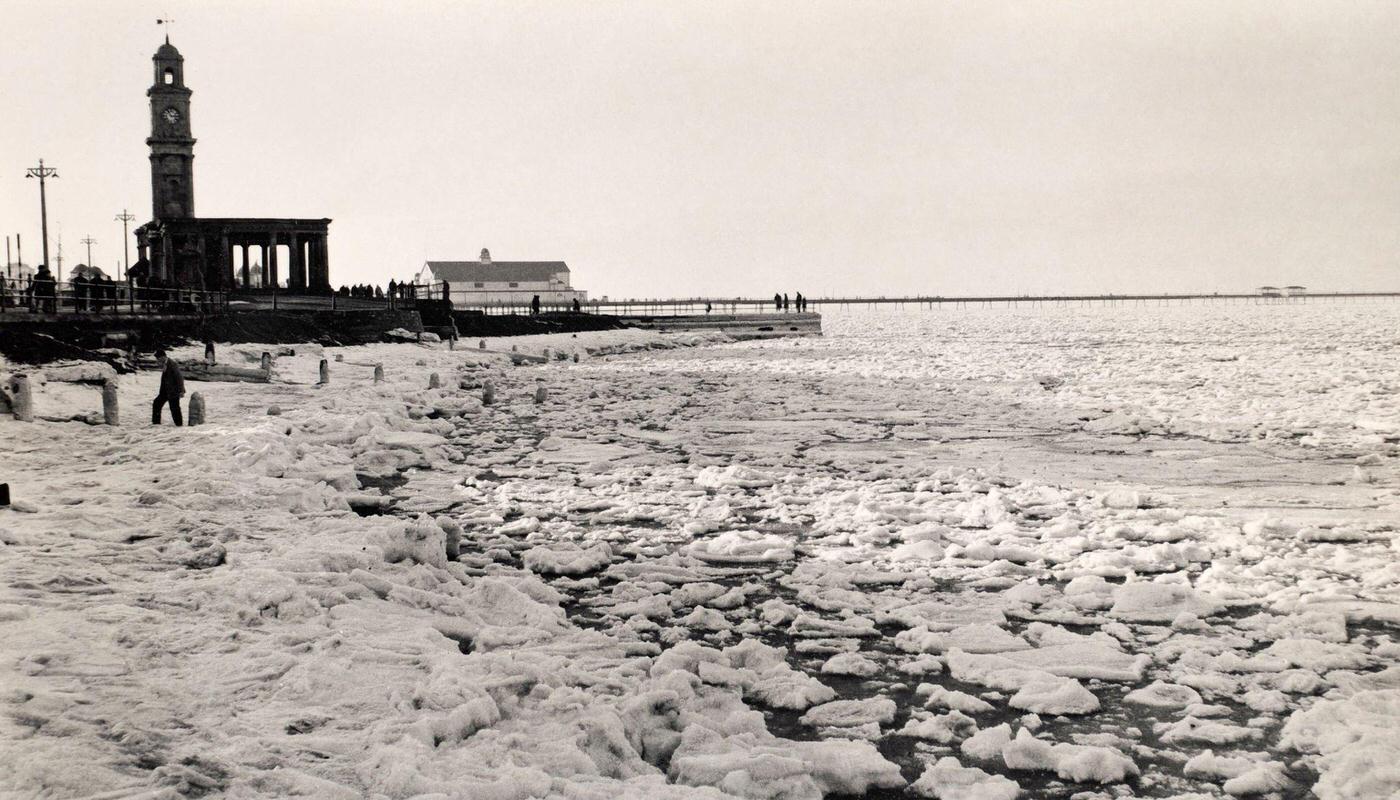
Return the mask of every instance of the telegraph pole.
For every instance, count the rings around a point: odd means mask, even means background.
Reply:
[[[41,157],[38,167],[26,169],[26,178],[38,178],[41,196],[41,228],[43,240],[43,250],[44,264],[47,265],[49,257],[48,250],[47,218],[46,207],[46,179],[59,177],[55,168],[46,167]]]
[[[130,214],[125,208],[115,219],[123,222],[123,244],[125,268],[126,272],[129,273],[129,240],[128,225],[130,221],[134,221],[136,215]]]
[[[90,234],[87,234],[80,242],[86,245],[87,259],[86,265],[93,268],[93,264],[91,252],[91,245],[97,242],[92,238]]]

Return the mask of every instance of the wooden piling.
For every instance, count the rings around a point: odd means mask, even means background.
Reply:
[[[21,373],[12,376],[10,382],[10,396],[14,418],[20,421],[27,422],[33,422],[33,401],[28,376]]]
[[[104,424],[116,427],[119,423],[119,407],[117,385],[116,380],[108,379],[103,382],[102,394]]]
[[[190,395],[188,406],[188,423],[190,427],[205,424],[205,404],[201,393],[196,391]]]
[[[325,359],[321,359],[319,365],[319,374],[318,385],[325,385],[330,383],[330,373],[328,361]]]

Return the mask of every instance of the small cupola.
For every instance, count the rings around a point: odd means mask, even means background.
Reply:
[[[153,57],[155,69],[155,86],[160,87],[183,87],[183,57],[175,47],[167,41],[160,46]]]
[[[491,264],[491,257],[488,248],[482,248],[479,260],[481,264]]]

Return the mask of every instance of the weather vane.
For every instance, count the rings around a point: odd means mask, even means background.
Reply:
[[[157,19],[157,24],[160,25],[171,26],[175,21],[172,19]],[[167,26],[165,40],[168,45],[169,42],[169,35],[168,28]]]

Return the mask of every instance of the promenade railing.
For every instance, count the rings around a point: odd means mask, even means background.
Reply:
[[[96,283],[40,281],[0,278],[0,313],[26,313],[60,315],[212,314],[227,311],[229,302],[229,293],[195,288],[133,285],[126,283]]]

